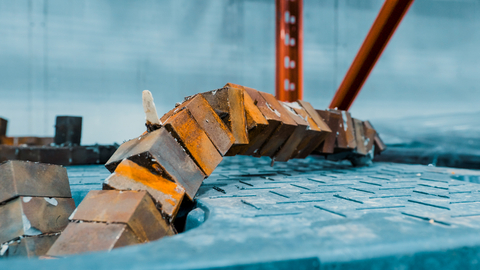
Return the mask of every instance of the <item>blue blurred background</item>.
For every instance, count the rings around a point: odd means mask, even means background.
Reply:
[[[137,136],[145,130],[143,110],[141,104],[141,90],[148,89],[152,91],[160,115],[165,113],[185,96],[222,87],[227,82],[241,84],[274,94],[275,36],[274,0],[158,0],[154,1],[100,0],[1,0],[0,7],[0,115],[9,120],[8,136],[32,135],[39,136],[53,136],[55,115],[79,115],[84,117],[82,144],[122,142],[127,139]],[[480,0],[416,0],[396,32],[351,110],[354,116],[363,119],[383,121],[408,117],[463,113],[480,115],[478,86],[480,82]],[[304,98],[318,108],[327,107],[382,5],[383,0],[304,0]]]

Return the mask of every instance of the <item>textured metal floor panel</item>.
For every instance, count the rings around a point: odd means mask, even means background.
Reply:
[[[0,260],[0,269],[34,267],[38,269],[175,269],[198,268],[259,269],[273,267],[277,269],[326,269],[361,268],[396,269],[412,268],[421,269],[478,269],[480,261],[480,185],[461,180],[477,181],[480,177],[480,171],[384,163],[375,163],[372,167],[358,168],[314,158],[278,163],[270,168],[270,160],[247,157],[231,157],[225,159],[213,175],[204,182],[197,197],[197,209],[190,213],[186,223],[191,229],[181,234],[147,244],[117,249],[110,253],[98,253],[74,256],[59,260]],[[73,192],[77,202],[88,188],[98,188],[108,172],[100,166],[81,166],[68,168]]]

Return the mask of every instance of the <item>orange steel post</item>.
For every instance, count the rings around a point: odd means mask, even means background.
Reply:
[[[393,34],[414,0],[386,0],[379,13],[369,32],[349,69],[335,95],[329,107],[332,108],[337,108],[341,110],[348,110],[352,104],[362,87]]]
[[[288,101],[290,102],[302,99],[303,95],[302,51],[303,43],[303,0],[276,0],[276,98],[282,101]]]

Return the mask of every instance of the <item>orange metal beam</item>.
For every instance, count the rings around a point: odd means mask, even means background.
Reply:
[[[278,100],[292,102],[303,98],[303,80],[302,59],[303,37],[303,0],[276,0],[276,96]]]
[[[337,91],[329,107],[332,108],[337,108],[341,110],[348,110],[352,104],[385,48],[393,34],[414,0],[386,0],[379,13],[369,32],[355,58],[346,75]]]

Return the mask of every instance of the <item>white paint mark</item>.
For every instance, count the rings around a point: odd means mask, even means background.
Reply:
[[[3,244],[2,246],[1,244],[0,252],[0,256],[3,256],[6,252],[8,250],[9,246],[8,244]]]
[[[30,202],[32,198],[33,197],[23,197],[23,202],[26,203]]]
[[[76,208],[69,217],[69,220],[72,220],[78,208]]]
[[[54,198],[49,198],[45,197],[44,200],[48,202],[50,204],[56,206],[58,205],[58,201]]]
[[[30,222],[24,213],[23,215],[22,213],[22,219],[24,230],[24,235],[38,235],[42,233],[42,232],[37,229],[33,227],[32,227]]]
[[[348,126],[347,123],[347,116],[346,111],[341,111],[343,120],[343,126],[345,131],[347,131]]]

